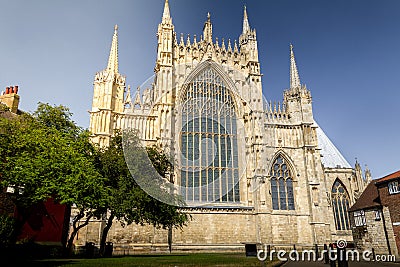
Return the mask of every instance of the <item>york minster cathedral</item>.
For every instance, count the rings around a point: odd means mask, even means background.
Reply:
[[[242,32],[237,41],[214,37],[211,15],[207,16],[201,36],[185,37],[175,32],[168,1],[166,0],[160,24],[157,30],[157,52],[153,78],[146,84],[131,91],[118,67],[118,29],[115,25],[107,67],[95,75],[92,108],[90,112],[90,129],[92,141],[106,147],[115,129],[133,128],[138,130],[142,142],[147,145],[157,144],[174,157],[174,182],[186,204],[183,210],[194,217],[186,227],[172,231],[172,248],[179,250],[233,250],[243,248],[244,243],[270,244],[277,247],[298,245],[306,246],[329,243],[341,239],[352,241],[350,221],[348,210],[371,179],[369,170],[362,171],[358,162],[352,167],[328,138],[313,118],[311,91],[301,82],[292,45],[288,49],[290,56],[290,85],[284,90],[282,103],[266,100],[263,95],[256,30],[250,26],[246,8],[244,8]],[[115,222],[107,237],[116,247],[123,246],[132,249],[166,249],[168,242],[168,230],[156,229],[151,226],[130,225],[123,228]],[[75,243],[83,245],[87,241],[98,243],[102,221],[90,223],[81,231]]]

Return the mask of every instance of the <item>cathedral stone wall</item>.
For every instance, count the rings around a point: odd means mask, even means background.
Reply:
[[[117,27],[115,29],[107,68],[95,75],[93,102],[90,121],[93,142],[106,146],[115,129],[126,128],[137,128],[144,144],[157,144],[173,154],[177,162],[184,153],[180,150],[183,145],[182,133],[207,139],[217,137],[219,141],[229,135],[201,126],[193,126],[192,130],[183,131],[183,121],[198,115],[201,108],[213,110],[212,101],[224,99],[224,105],[229,107],[229,114],[221,115],[225,109],[209,112],[206,118],[225,123],[234,117],[238,128],[230,134],[237,139],[235,166],[220,166],[223,157],[207,166],[192,164],[189,169],[195,173],[198,169],[215,171],[216,162],[218,170],[231,168],[233,180],[239,185],[235,196],[240,195],[240,199],[226,201],[219,194],[218,203],[206,203],[208,208],[201,208],[205,203],[190,203],[192,219],[187,226],[173,231],[173,245],[182,249],[221,248],[242,248],[244,242],[249,242],[290,246],[297,244],[308,246],[336,241],[340,238],[352,241],[351,229],[336,230],[331,197],[334,181],[339,181],[346,190],[344,194],[350,206],[367,184],[359,167],[353,169],[329,140],[320,130],[313,116],[311,91],[301,83],[292,44],[290,48],[290,87],[283,92],[283,101],[279,103],[264,100],[258,52],[258,43],[255,29],[250,28],[246,8],[243,17],[243,29],[238,43],[214,37],[210,14],[205,22],[202,36],[184,39],[175,32],[167,0],[162,18],[157,30],[157,54],[154,79],[143,88],[138,88],[135,96],[131,97],[130,87],[126,90],[125,77],[119,74]],[[116,222],[108,235],[111,242],[127,247],[166,248],[168,231],[154,227],[133,225],[122,227]],[[101,227],[100,223],[93,222],[80,233],[77,244],[82,244],[86,240],[98,240]],[[219,155],[233,151],[232,147],[218,145]],[[202,149],[196,141],[189,144],[193,155]],[[285,166],[279,164],[280,174],[273,174],[278,159],[285,162]],[[273,202],[273,194],[284,196]],[[194,180],[200,184],[199,172]],[[274,180],[282,184],[272,186]],[[175,172],[182,170],[178,166]]]
[[[217,210],[217,211],[194,213],[191,214],[193,220],[189,222],[187,227],[185,227],[181,230],[174,230],[174,243],[179,244],[206,245],[218,244],[221,245],[240,245],[244,242],[256,242],[255,217],[251,211]]]
[[[245,243],[256,243],[256,237],[255,218],[252,210],[225,209],[211,210],[206,209],[206,211],[198,212],[200,211],[188,212],[191,218],[186,226],[182,228],[174,228],[172,232],[172,243],[173,247],[182,250],[192,249],[197,250],[205,249],[211,246],[223,250],[238,250],[243,249]],[[120,250],[129,247],[132,253],[150,250],[166,250],[168,243],[168,230],[154,227],[150,225],[141,225],[133,224],[125,226],[121,226],[119,222],[115,221],[109,232],[107,241],[114,243],[116,248]],[[80,231],[75,243],[76,246],[84,246],[86,242],[93,242],[99,247],[100,233],[102,226],[102,222],[98,221],[93,221],[86,227]]]

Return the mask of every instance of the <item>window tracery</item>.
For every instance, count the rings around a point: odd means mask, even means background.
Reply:
[[[271,180],[272,209],[277,210],[295,210],[294,200],[293,185],[293,181],[291,173],[284,158],[280,154],[275,160],[270,172]]]
[[[222,78],[210,66],[198,74],[187,87],[182,99],[182,106],[181,153],[181,179],[182,193],[186,201],[191,202],[240,202],[239,179],[236,112],[233,99]]]
[[[338,180],[336,180],[332,188],[331,197],[334,216],[336,228],[338,230],[350,230],[349,215],[348,211],[349,209],[350,203],[350,199],[346,189],[342,183]]]

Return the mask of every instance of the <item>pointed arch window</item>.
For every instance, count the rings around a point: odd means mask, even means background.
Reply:
[[[182,95],[182,105],[180,142],[181,146],[181,171],[180,184],[182,188],[182,194],[187,202],[240,202],[237,133],[237,120],[234,101],[223,79],[210,65],[198,73],[186,87]]]
[[[349,212],[348,212],[350,204],[350,199],[347,191],[344,185],[338,180],[336,180],[332,188],[332,193],[331,191],[332,199],[332,205],[335,222],[336,228],[336,230],[350,230],[349,216]]]
[[[271,185],[272,207],[275,210],[295,210],[294,200],[293,185],[293,181],[291,173],[284,158],[282,156],[278,156],[275,161],[270,172],[271,180]]]

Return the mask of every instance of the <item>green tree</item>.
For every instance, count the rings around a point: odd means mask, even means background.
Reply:
[[[85,216],[89,217],[93,216],[98,208],[104,206],[104,199],[107,194],[107,189],[104,185],[104,179],[99,173],[96,166],[96,151],[89,141],[88,132],[75,125],[71,118],[71,114],[65,106],[51,106],[47,104],[39,103],[37,110],[32,114],[25,114],[8,118],[0,118],[0,178],[2,186],[13,186],[17,189],[12,199],[20,213],[30,216],[24,212],[37,203],[52,197],[60,203],[68,206],[75,205],[78,213],[73,222],[74,229],[71,234],[67,246],[71,246],[76,233],[82,226],[77,227],[75,223]],[[25,218],[17,225],[22,226]]]
[[[165,178],[167,173],[171,171],[172,166],[166,161],[167,157],[159,150],[154,148],[150,148],[150,161],[147,155],[146,149],[141,147],[140,141],[135,132],[126,131],[123,137],[119,131],[111,140],[109,146],[101,151],[100,158],[102,175],[107,179],[107,184],[111,191],[106,209],[103,213],[107,214],[105,227],[103,228],[100,245],[100,254],[104,255],[106,239],[114,220],[119,221],[123,226],[133,223],[144,225],[145,224],[150,224],[156,227],[161,227],[167,229],[169,226],[180,227],[184,226],[188,218],[186,214],[180,212],[177,207],[163,203],[156,199],[150,196],[139,187],[134,178],[136,176],[140,176],[149,178],[149,182],[152,183],[151,170],[154,170],[151,160],[154,160],[155,168],[160,175]],[[134,159],[128,167],[126,161],[127,155],[124,151],[125,144],[129,144],[129,158]],[[148,174],[145,170],[149,170]]]
[[[51,106],[47,104],[39,103],[37,110],[33,113],[34,117],[43,125],[54,130],[73,141],[74,146],[72,150],[79,155],[71,157],[75,164],[70,165],[78,168],[72,172],[77,175],[69,176],[63,185],[57,188],[57,196],[64,204],[73,205],[75,213],[72,219],[72,227],[66,246],[66,250],[70,255],[72,252],[74,240],[79,230],[88,225],[90,220],[94,217],[99,218],[107,201],[108,193],[108,189],[105,185],[105,179],[101,176],[97,170],[99,165],[98,150],[89,140],[89,132],[84,130],[76,125],[71,118],[72,114],[66,106]]]

